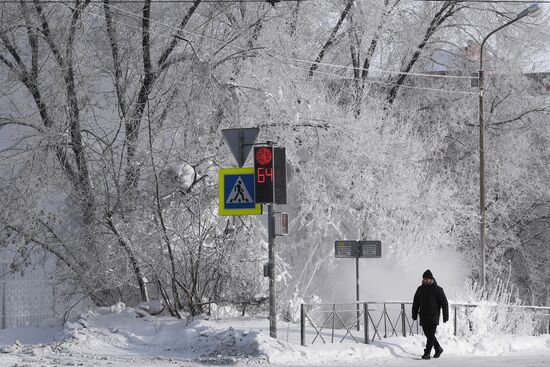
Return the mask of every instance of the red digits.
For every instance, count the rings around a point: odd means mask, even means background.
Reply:
[[[257,182],[260,183],[264,183],[266,181],[265,177],[266,175],[261,172],[265,169],[263,167],[259,167],[257,171]]]

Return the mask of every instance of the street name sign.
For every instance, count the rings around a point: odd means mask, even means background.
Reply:
[[[382,256],[381,245],[381,241],[375,240],[376,241],[356,240],[336,240],[335,243],[335,258],[379,258]]]
[[[262,215],[262,205],[255,202],[254,170],[252,167],[242,168],[219,169],[218,174],[218,192],[219,216],[244,215]]]
[[[360,331],[360,314],[359,307],[360,294],[359,278],[360,280],[359,271],[359,258],[380,258],[382,254],[381,247],[381,241],[351,240],[337,240],[335,243],[335,258],[355,258],[356,266],[356,302],[357,300],[356,309],[357,331]]]

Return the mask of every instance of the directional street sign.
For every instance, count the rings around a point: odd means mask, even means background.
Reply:
[[[364,241],[352,240],[339,240],[335,242],[335,257],[340,258],[379,258],[382,256],[381,245],[381,241],[375,240]]]
[[[224,138],[229,147],[237,162],[239,167],[243,166],[253,145],[254,144],[259,133],[259,128],[237,128],[233,129],[223,129],[222,132]]]
[[[339,240],[335,242],[335,257],[340,258],[356,258],[360,257],[359,251],[360,251],[356,240]]]
[[[379,258],[382,256],[381,241],[377,240],[373,241],[357,240],[337,240],[335,243],[335,258],[356,258],[356,309],[357,331],[360,331],[360,324],[358,320],[360,319],[359,302],[360,298],[359,275],[359,258]],[[366,338],[366,339],[368,343],[368,338]]]
[[[251,167],[247,168],[220,169],[218,173],[218,183],[219,189],[218,193],[219,211],[219,216],[242,215],[258,215],[262,214],[262,205],[255,203],[254,169]]]
[[[382,255],[381,245],[381,241],[374,241],[370,240],[372,241],[358,241],[361,249],[361,257],[364,258],[380,258]]]

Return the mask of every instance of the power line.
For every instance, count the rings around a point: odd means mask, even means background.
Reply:
[[[449,79],[477,79],[477,77],[467,76],[449,75],[422,73],[383,70],[369,68],[371,69],[366,70],[375,73],[415,76]],[[150,19],[151,22],[174,30],[180,32],[186,33],[201,38],[214,41],[220,43],[227,43],[225,41],[213,38],[182,29],[156,20]],[[333,67],[343,69],[364,71],[364,68],[356,68],[352,66],[346,65],[317,62],[316,64],[322,66]],[[270,52],[285,59],[284,60],[311,64],[315,61],[289,57],[285,55],[282,55],[272,50],[267,50]],[[111,8],[135,17],[141,19],[143,15],[126,10],[110,4]],[[115,22],[141,31],[141,28],[120,22],[115,20]],[[229,47],[238,51],[246,51],[246,49],[236,46],[229,46]],[[156,32],[150,32],[152,33],[166,37],[170,37],[173,35],[167,35]],[[85,10],[84,12],[98,16],[103,16],[99,14]]]
[[[156,24],[163,26],[176,31],[192,35],[196,37],[221,43],[225,44],[228,41],[221,40],[196,33],[171,25],[149,18],[150,22]],[[111,8],[135,17],[140,19],[144,18],[142,14],[135,13],[110,4],[110,8]],[[236,46],[229,46],[240,51],[246,50],[242,48],[237,48]],[[103,16],[102,14],[98,14],[93,12],[87,11],[88,13],[93,14],[97,16]],[[173,37],[172,35],[163,34],[166,38]],[[141,31],[142,28],[129,26],[129,27],[137,29]],[[124,24],[116,20],[112,20],[116,23]]]
[[[477,94],[477,92],[473,92],[457,90],[453,90],[436,88],[422,87],[393,83],[378,81],[371,79],[366,79],[366,83],[377,84],[387,86],[393,86],[419,90],[438,92],[454,93],[463,94],[468,94],[472,95]],[[354,77],[339,76],[332,79],[339,80],[354,80]],[[319,74],[330,76],[334,76],[335,75],[315,70],[314,73]],[[329,78],[323,79],[316,79],[319,80],[325,80]]]
[[[427,73],[410,72],[375,69],[369,67],[368,71],[375,73],[415,76],[448,79],[477,79],[477,76],[470,76],[450,75]],[[199,34],[170,25],[156,20],[150,19],[151,22],[178,31],[196,36],[205,39],[214,41],[220,43],[227,43],[225,41]],[[361,67],[359,68],[347,65],[325,63],[321,62],[316,62],[317,65],[343,69],[364,71],[365,69]],[[267,50],[288,61],[300,62],[302,63],[313,64],[315,61],[290,57],[283,55],[272,50]],[[141,19],[143,16],[139,14],[111,5],[111,8],[118,10],[121,12]],[[233,49],[240,51],[246,51],[246,49],[236,46],[229,46]],[[139,30],[140,28],[122,23],[120,23]],[[88,11],[88,13],[100,16],[100,14],[92,13]],[[164,36],[168,37],[170,36],[166,35]]]
[[[429,73],[407,72],[396,70],[385,70],[370,68],[366,70],[374,73],[378,73],[394,75],[401,75],[448,79],[463,79],[467,80],[478,79],[478,76],[450,75]],[[150,19],[151,22],[174,30],[192,35],[200,38],[225,44],[227,41],[222,40],[206,36],[183,29],[152,19]],[[302,63],[313,64],[314,60],[309,60],[286,56],[272,50],[267,49],[267,51],[288,61],[300,62]],[[364,71],[365,69],[361,67],[359,68],[347,65],[316,62],[317,65],[343,69]],[[135,17],[141,19],[143,15],[126,10],[110,4],[111,8]],[[238,51],[247,51],[247,49],[237,46],[230,45],[228,47]],[[137,30],[141,30],[141,28],[120,22],[117,23],[133,28]],[[449,69],[446,71],[468,71],[465,69]],[[151,32],[168,38],[170,35],[163,34],[156,32]],[[100,14],[95,13],[88,11],[84,11],[97,16],[103,16]],[[427,0],[419,0],[422,1],[429,1]]]
[[[367,82],[377,84],[389,86],[397,86],[405,88],[428,91],[441,92],[464,94],[475,94],[475,92],[471,92],[434,88],[410,86],[411,85],[400,85],[393,83],[384,82],[367,79]],[[443,77],[469,79],[474,78],[470,76],[455,76],[437,75],[417,73],[411,73],[375,70],[382,73],[392,73],[399,74],[399,73],[411,75],[431,77]],[[271,51],[272,57],[277,58],[272,54],[275,54],[287,60],[308,63],[312,63],[312,61],[295,58],[287,57]],[[226,43],[224,41],[204,36],[183,30],[184,33],[192,34],[200,37],[218,42]],[[355,69],[352,67],[344,65],[319,63],[317,64],[348,69]],[[179,28],[157,21],[150,20],[153,22],[175,30],[181,30]],[[141,17],[141,15],[124,10],[117,7],[112,7],[130,15]],[[166,38],[174,37],[172,35],[155,32],[150,32]],[[317,70],[314,73],[333,77],[335,75]],[[114,22],[136,29],[141,29],[138,27],[129,25],[116,20]],[[294,65],[290,65],[291,67],[306,71],[309,71],[309,68],[305,68]],[[333,79],[353,80],[353,77],[339,77]],[[246,49],[234,46],[229,46],[232,48],[241,51]],[[97,16],[101,15],[93,12],[87,11],[86,12]]]
[[[419,73],[370,69],[369,71],[374,72],[399,75],[401,74],[406,75],[436,78],[465,79],[477,79],[477,77]],[[376,84],[391,86],[397,86],[410,89],[414,89],[428,91],[467,94],[476,94],[473,92],[413,86],[373,80],[370,78],[365,82]],[[151,22],[167,27],[167,28],[193,35],[201,38],[225,44],[225,41],[191,32],[168,24],[157,21],[151,19]],[[276,59],[279,57],[287,61],[291,61],[312,64],[314,61],[290,57],[283,55],[272,50],[267,50],[268,54]],[[337,80],[354,80],[354,77],[342,76],[316,70],[314,74],[321,75],[325,75]],[[348,70],[365,70],[362,68],[357,68],[347,65],[323,63],[316,63],[319,65],[338,68]],[[141,14],[134,13],[115,6],[111,4],[111,8],[135,17],[142,18]],[[117,24],[141,31],[140,27],[125,23],[118,20],[112,20]],[[150,30],[150,33],[166,38],[171,38],[175,35],[157,32]],[[237,46],[229,45],[228,47],[236,50],[243,51],[248,50]],[[294,68],[309,72],[309,68],[305,68],[295,65],[289,65]],[[97,16],[103,16],[87,9],[82,12]],[[328,78],[316,80],[327,80]],[[278,61],[281,62],[280,58]]]
[[[364,81],[370,84],[376,84],[385,86],[396,87],[401,87],[409,89],[437,92],[462,94],[477,95],[477,92],[472,92],[461,90],[454,90],[439,88],[422,87],[403,84],[400,84],[375,80],[369,78]],[[323,72],[319,70],[315,70],[313,74],[320,75],[324,75],[328,78],[319,78],[303,77],[304,80],[322,81],[331,80],[355,80],[354,76],[345,76],[333,74],[327,72]],[[310,70],[296,65],[288,65],[293,68],[306,71]]]
[[[421,73],[403,72],[395,71],[373,70],[371,69],[372,72],[376,72],[399,75],[400,74],[418,76],[441,78],[460,79],[477,79],[477,77],[467,76],[439,75]],[[285,59],[285,60],[306,63],[310,64],[314,61],[288,57],[277,53],[269,49],[267,53],[271,52]],[[319,65],[335,67],[343,69],[356,69],[356,68],[344,65],[323,63],[316,63]],[[183,30],[180,31],[207,39],[222,43],[226,43],[224,41],[208,37]],[[165,26],[171,29],[181,30],[178,28],[161,22],[150,20],[154,23]],[[424,90],[441,91],[450,91],[443,89],[426,88],[407,86],[410,88],[415,88]],[[141,17],[141,15],[124,10],[116,7],[112,7],[130,15]],[[386,83],[369,80],[370,82],[392,86],[397,86],[397,84]],[[245,49],[235,46],[229,46],[240,51],[244,51]],[[316,70],[315,72],[318,74],[332,75],[333,74],[324,73]],[[309,69],[292,66],[307,71]],[[460,91],[456,93],[471,93],[467,92]],[[346,79],[352,79],[354,78],[346,77]],[[171,37],[168,35],[163,35],[166,37]],[[359,70],[364,70],[363,68],[359,68]],[[139,27],[132,27],[137,29]],[[93,13],[93,14],[97,15],[99,14]],[[276,56],[270,55],[274,57]]]
[[[120,20],[113,20],[114,23],[133,29],[140,31],[143,29],[138,26],[134,25],[133,25],[119,21]],[[168,39],[172,38],[173,36],[174,35],[152,31],[154,30],[149,30],[149,33],[152,34]],[[97,14],[97,13],[86,10],[83,10],[83,13],[85,13],[97,16],[102,16],[101,14]]]
[[[336,64],[325,63],[302,59],[289,57],[284,55],[277,54],[277,55],[286,59],[286,60],[317,65],[337,68],[350,70],[367,71],[375,73],[390,74],[400,75],[417,76],[436,78],[459,79],[477,79],[477,77],[467,76],[438,74],[426,73],[410,72],[375,69],[369,68],[370,69],[365,69],[361,67],[356,67],[348,65]],[[270,51],[274,53],[274,51]]]
[[[202,0],[201,3],[269,3],[269,1],[265,0]],[[197,0],[150,0],[151,3],[193,3]],[[69,0],[39,0],[40,4],[60,4],[69,5],[73,3]],[[13,4],[28,3],[33,4],[35,0],[0,0],[0,3],[5,4]],[[113,3],[109,3],[109,5],[124,3],[130,3],[143,4],[144,0],[113,0]],[[316,0],[278,0],[281,2],[314,1]],[[102,4],[104,0],[90,0],[90,3],[95,3]]]
[[[466,3],[500,3],[521,4],[526,3],[530,4],[537,3],[550,3],[550,0],[542,0],[538,1],[536,0],[532,1],[526,0],[414,0],[412,1],[423,2],[443,2]]]
[[[477,94],[474,92],[452,90],[437,88],[419,87],[415,86],[391,83],[367,79],[366,81],[370,83],[388,86],[395,86],[412,89],[427,91],[464,94]],[[474,77],[468,76],[452,76],[415,73],[398,72],[390,71],[376,70],[377,72],[413,75],[431,77],[443,77],[468,79],[472,79]],[[227,43],[224,41],[197,34],[184,30],[178,28],[168,24],[157,21],[151,20],[151,22],[176,30],[180,31],[207,39],[222,43]],[[271,57],[278,58],[272,54],[274,54],[283,58],[289,61],[294,61],[306,63],[312,63],[312,61],[303,59],[293,58],[270,51],[272,53]],[[339,76],[335,78],[333,74],[315,70],[315,74],[329,76],[333,79],[344,80],[353,80],[354,77]],[[318,63],[320,65],[335,67],[349,70],[354,68],[349,66],[336,64]],[[111,6],[111,8],[118,10],[129,15],[141,18],[143,16],[114,6]],[[114,22],[134,29],[141,30],[141,28],[114,20]],[[162,37],[169,38],[173,37],[173,35],[150,31],[152,34],[156,34]],[[302,70],[309,71],[309,68],[305,68],[295,65],[289,65],[293,68]],[[231,48],[241,51],[246,49],[235,46],[228,46]],[[85,10],[84,12],[97,16],[101,16],[100,14]],[[323,80],[329,79],[328,77]]]

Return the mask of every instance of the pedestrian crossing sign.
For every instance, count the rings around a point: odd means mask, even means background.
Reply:
[[[262,214],[262,204],[255,204],[254,170],[252,167],[242,168],[220,169],[218,173],[218,183],[219,189],[218,193],[219,211],[219,216],[240,215],[258,215]]]

